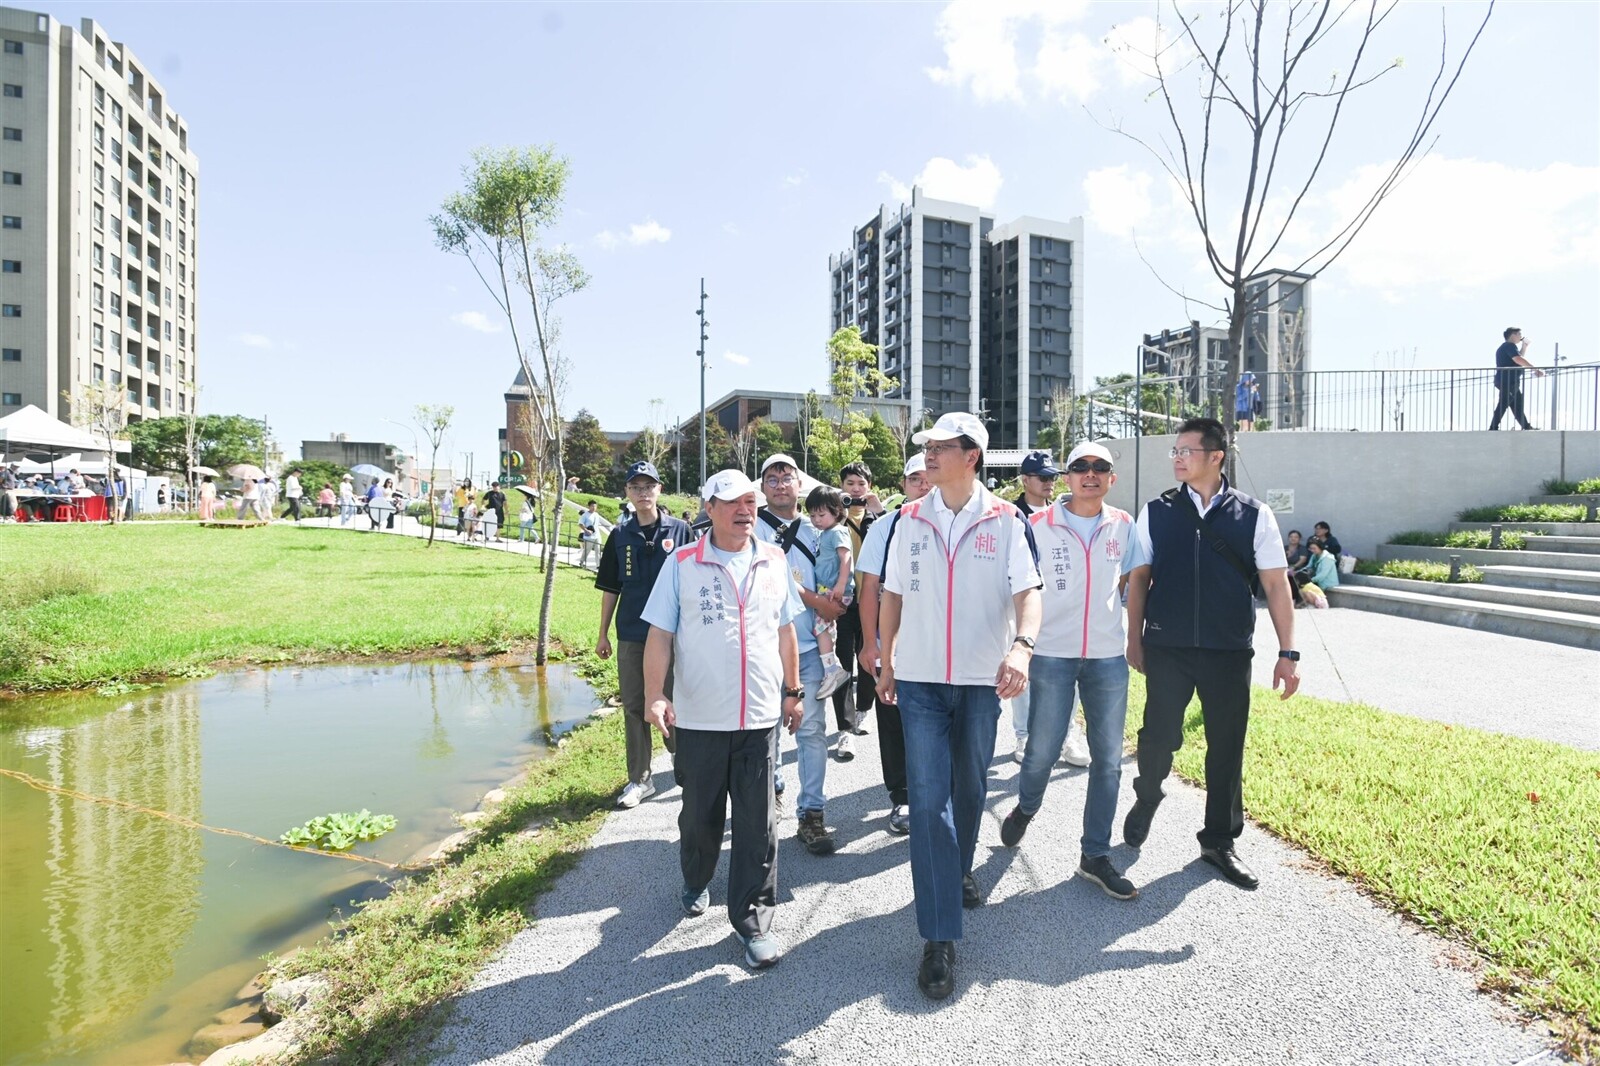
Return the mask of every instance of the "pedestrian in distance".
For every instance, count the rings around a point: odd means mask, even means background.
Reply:
[[[336,501],[335,494],[331,483],[325,483],[317,495],[317,517],[325,519],[331,519]]]
[[[1503,343],[1497,348],[1495,360],[1496,367],[1494,380],[1498,398],[1491,419],[1490,430],[1498,430],[1504,414],[1509,410],[1518,425],[1525,430],[1536,429],[1529,422],[1524,413],[1523,379],[1525,370],[1531,369],[1536,377],[1544,377],[1544,372],[1532,364],[1526,356],[1530,343],[1519,328],[1509,327],[1503,333]]]
[[[379,526],[379,516],[383,507],[375,503],[381,498],[381,490],[378,482],[375,478],[368,485],[363,498],[370,525],[369,531],[377,530]]]
[[[284,496],[287,503],[284,517],[292,517],[297,524],[301,519],[301,503],[303,490],[300,479],[300,472],[297,467],[289,472],[284,485]]]
[[[1256,586],[1264,593],[1279,645],[1272,682],[1286,700],[1298,690],[1298,653],[1294,648],[1294,619],[1284,551],[1274,513],[1264,504],[1231,486],[1222,472],[1227,449],[1226,429],[1214,419],[1196,418],[1181,423],[1170,455],[1179,485],[1144,505],[1135,528],[1137,559],[1127,589],[1127,662],[1146,676],[1144,723],[1139,732],[1135,801],[1123,824],[1124,841],[1137,848],[1145,842],[1176,752],[1183,742],[1183,719],[1192,698],[1199,693],[1207,748],[1205,759],[1206,798],[1204,824],[1198,836],[1202,858],[1238,886],[1254,889],[1259,880],[1235,851],[1235,842],[1243,830],[1242,771],[1249,710]]]
[[[963,937],[962,909],[982,906],[983,897],[972,870],[1002,698],[1013,697],[1025,688],[1040,621],[1040,580],[1029,522],[1015,507],[984,488],[979,479],[989,435],[982,421],[968,412],[952,412],[912,438],[925,449],[927,479],[935,486],[926,498],[902,508],[886,559],[879,615],[882,663],[878,684],[879,700],[899,703],[906,750],[912,837],[911,860],[917,924],[925,943],[916,983],[927,997],[941,1000],[954,990],[955,941]]]
[[[1235,397],[1235,420],[1239,432],[1248,432],[1253,430],[1254,424],[1262,409],[1262,400],[1259,389],[1259,384],[1253,372],[1245,371],[1240,376],[1237,383]]]
[[[1135,886],[1111,861],[1111,836],[1119,787],[1128,689],[1128,669],[1121,593],[1126,575],[1138,562],[1132,515],[1103,503],[1116,478],[1113,456],[1102,444],[1082,442],[1069,453],[1066,472],[1071,495],[1030,516],[1043,581],[1041,626],[1030,670],[1032,718],[1020,775],[1018,803],[1001,826],[1002,844],[1015,848],[1042,805],[1052,768],[1059,757],[1080,696],[1085,712],[1090,759],[1078,874],[1100,886],[1111,897],[1126,900],[1138,895]]]
[[[507,527],[507,498],[505,493],[498,484],[491,485],[485,496],[485,505],[494,512],[497,529],[503,532]],[[500,539],[501,533],[497,532],[495,536],[496,541]]]
[[[853,598],[836,623],[837,635],[836,649],[845,669],[855,673],[855,678],[832,693],[835,721],[840,735],[834,751],[842,759],[853,754],[853,737],[865,735],[864,721],[876,702],[875,675],[860,671],[855,667],[863,644],[858,602]],[[845,516],[843,523],[849,534],[853,558],[858,558],[872,525],[886,510],[873,488],[871,469],[863,462],[858,461],[844,465],[840,472],[840,488],[844,496]],[[859,597],[860,576],[856,576],[856,593]]]
[[[217,495],[216,486],[211,475],[205,475],[199,489],[199,517],[201,521],[208,521],[212,519],[217,506]]]
[[[874,523],[864,539],[858,569],[858,605],[863,644],[858,660],[862,671],[870,676],[875,698],[881,660],[879,629],[879,607],[882,576],[887,550],[892,540],[899,515],[897,510]],[[877,702],[881,769],[890,804],[887,831],[895,835],[907,835],[911,829],[903,729],[899,707],[891,703]],[[926,478],[924,456],[919,453],[911,456],[904,466],[902,489],[906,505],[922,499],[931,488]]]
[[[247,514],[253,515],[256,519],[265,521],[265,516],[262,512],[262,489],[255,479],[246,477],[242,481],[242,493],[236,518],[240,521],[245,520]],[[108,489],[111,483],[108,477]]]
[[[819,533],[816,565],[814,575],[816,592],[831,599],[842,613],[853,603],[853,555],[848,532],[844,525],[846,512],[841,491],[829,486],[818,485],[808,494],[805,506],[808,517]],[[836,650],[837,623],[818,618],[813,629],[825,673],[816,693],[819,698],[827,698],[850,680],[851,673],[842,666]],[[839,757],[845,762],[853,757],[853,751],[845,747],[851,735],[848,730],[841,729]]]
[[[463,481],[455,487],[452,493],[456,516],[456,523],[457,539],[465,538],[470,539],[470,529],[465,520],[465,515],[471,496],[471,481]]]
[[[777,897],[777,849],[773,734],[780,724],[794,732],[802,718],[796,623],[803,610],[782,549],[754,537],[761,494],[742,470],[724,470],[712,476],[702,490],[712,522],[710,533],[695,544],[675,549],[655,582],[642,618],[649,624],[644,663],[649,721],[665,734],[676,733],[676,756],[683,792],[679,818],[682,909],[690,918],[704,913],[732,808],[727,913],[750,969],[765,969],[779,962],[783,949],[770,930]],[[674,695],[667,696],[666,679],[671,670]]]
[[[595,647],[598,658],[607,659],[615,652],[624,716],[628,781],[616,805],[629,810],[657,792],[651,773],[652,727],[645,719],[646,701],[644,662],[649,626],[642,617],[658,576],[672,554],[695,539],[687,523],[665,514],[658,505],[662,485],[655,465],[641,460],[628,468],[625,489],[634,502],[633,513],[614,526],[603,547],[594,586],[602,592],[599,633]],[[673,699],[672,671],[667,671],[663,695]],[[675,735],[666,734],[667,751],[675,752]],[[614,619],[617,637],[615,649],[609,636]]]
[[[357,506],[352,476],[347,473],[342,476],[338,490],[341,526],[347,525],[356,512]]]
[[[835,622],[843,612],[831,597],[815,593],[820,534],[798,507],[802,473],[795,459],[780,452],[766,458],[760,473],[766,505],[759,510],[756,537],[778,546],[786,557],[806,613],[795,621],[801,683],[806,692],[801,723],[795,733],[800,789],[796,807],[798,821],[797,836],[809,853],[820,856],[831,855],[836,847],[834,833],[825,820],[825,781],[828,752],[826,702],[816,694],[825,674],[815,636],[816,615]],[[783,792],[781,776],[774,787]]]
[[[598,569],[601,544],[599,532],[599,520],[597,500],[591,500],[586,509],[579,518],[581,552],[578,565],[583,568],[588,568],[590,556],[594,555],[596,568]]]

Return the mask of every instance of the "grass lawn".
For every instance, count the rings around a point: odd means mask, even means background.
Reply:
[[[1391,714],[1365,706],[1300,696],[1285,702],[1265,688],[1254,690],[1245,773],[1245,801],[1251,820],[1311,853],[1404,915],[1478,952],[1484,961],[1484,984],[1552,1022],[1572,1052],[1585,1062],[1600,1054],[1600,753]],[[1204,739],[1197,703],[1190,710],[1175,769],[1189,780],[1203,781]],[[1143,715],[1143,677],[1133,674],[1127,736],[1133,741]]]
[[[194,675],[219,665],[429,652],[480,655],[516,649],[536,637],[543,576],[530,558],[439,542],[431,548],[414,538],[280,525],[251,530],[212,529],[176,522],[120,526],[0,526],[0,559],[6,560],[7,579],[0,586],[0,687],[21,691],[131,683]],[[598,604],[592,576],[563,568],[552,607],[551,634],[573,655],[593,646]]]

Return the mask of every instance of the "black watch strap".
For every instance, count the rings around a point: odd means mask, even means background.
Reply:
[[[1301,657],[1299,652],[1295,650],[1280,650],[1278,654],[1280,658],[1296,662],[1300,661]]]
[[[786,698],[792,698],[803,699],[805,695],[804,689],[800,687],[792,688],[784,687],[781,694]]]

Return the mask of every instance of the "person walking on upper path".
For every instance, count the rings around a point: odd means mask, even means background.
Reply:
[[[598,568],[601,543],[599,535],[599,517],[596,500],[591,500],[588,504],[587,509],[581,513],[579,518],[581,553],[578,565],[582,568],[587,568],[590,555],[594,555]]]
[[[879,631],[879,609],[882,573],[899,514],[896,510],[873,524],[863,541],[859,568],[858,600],[863,646],[858,658],[861,669],[870,677],[875,690],[881,662]],[[903,728],[899,709],[895,704],[878,702],[877,709],[881,771],[891,807],[886,827],[891,834],[904,835],[910,832],[910,815]],[[907,504],[923,498],[931,488],[925,475],[925,457],[919,453],[910,457],[904,467],[902,490]]]
[[[1023,492],[1014,502],[1025,517],[1049,509],[1060,474],[1049,451],[1035,450],[1023,458],[1020,469]],[[1023,761],[1029,733],[1030,711],[1033,693],[1030,687],[1010,700],[1013,731],[1015,735],[1014,759],[1019,763]],[[1075,714],[1070,719],[1063,755],[1064,761],[1073,766],[1084,767],[1090,764],[1089,746],[1084,738],[1084,731]]]
[[[800,790],[797,806],[797,837],[813,855],[831,855],[836,846],[832,830],[827,826],[824,817],[827,756],[826,701],[816,694],[825,674],[814,634],[817,615],[832,622],[841,616],[841,609],[830,597],[814,592],[820,534],[799,508],[800,470],[793,457],[780,453],[766,459],[761,469],[762,487],[767,504],[759,511],[755,535],[767,543],[776,544],[785,554],[805,612],[796,622],[801,684],[805,691],[802,722],[795,734]],[[776,782],[781,795],[781,775]]]
[[[1496,368],[1494,382],[1499,397],[1491,418],[1490,430],[1497,430],[1507,409],[1523,430],[1530,430],[1536,428],[1530,424],[1524,413],[1523,379],[1525,370],[1530,368],[1537,377],[1544,377],[1544,372],[1536,367],[1525,357],[1530,343],[1519,328],[1511,327],[1503,332],[1503,342],[1497,349],[1495,358]]]
[[[645,649],[645,682],[649,697],[648,720],[669,736],[675,733],[677,769],[683,783],[679,822],[683,912],[692,917],[705,913],[731,807],[732,834],[728,880],[728,915],[749,967],[762,970],[778,962],[783,950],[770,930],[777,899],[777,850],[773,736],[780,722],[793,732],[802,717],[796,626],[803,609],[783,551],[754,537],[760,493],[743,471],[725,470],[712,476],[702,491],[712,523],[710,534],[691,546],[676,548],[656,581],[642,616],[650,626]],[[666,695],[669,670],[673,679],[673,697]]]
[[[1069,454],[1066,470],[1071,495],[1030,516],[1043,579],[1042,620],[1031,670],[1032,719],[1020,775],[1018,803],[1001,826],[1002,844],[1017,847],[1040,806],[1080,697],[1084,706],[1091,759],[1078,872],[1116,899],[1132,899],[1138,890],[1111,862],[1111,834],[1120,782],[1128,681],[1121,593],[1124,576],[1138,563],[1131,515],[1102,502],[1116,479],[1112,454],[1101,444],[1083,442]]]
[[[1123,823],[1124,842],[1138,848],[1146,839],[1176,752],[1183,742],[1183,720],[1189,703],[1198,690],[1204,724],[1206,796],[1204,825],[1198,835],[1203,859],[1240,887],[1255,888],[1259,879],[1239,857],[1233,844],[1243,831],[1242,768],[1249,709],[1256,584],[1264,592],[1279,645],[1272,683],[1288,699],[1298,689],[1298,653],[1293,646],[1294,617],[1284,551],[1275,517],[1266,505],[1230,486],[1222,472],[1227,449],[1225,428],[1213,418],[1193,418],[1180,424],[1171,456],[1178,484],[1142,509],[1135,530],[1138,565],[1130,572],[1127,593],[1127,662],[1146,676],[1144,723],[1139,732],[1135,802]]]
[[[624,713],[628,782],[616,805],[629,810],[656,793],[651,773],[652,729],[646,718],[644,662],[649,626],[642,615],[658,576],[672,554],[695,539],[687,523],[661,514],[658,507],[661,485],[657,468],[647,460],[634,463],[627,472],[626,491],[635,504],[632,516],[623,519],[611,531],[602,550],[594,586],[602,591],[599,634],[594,650],[601,659],[610,658],[614,650],[609,634],[615,617],[617,671]],[[674,697],[670,669],[665,680],[664,694],[667,699]],[[666,738],[667,751],[674,752],[676,739],[669,733]]]
[[[926,942],[916,981],[924,993],[935,1000],[948,996],[954,988],[954,942],[963,935],[963,909],[982,905],[982,894],[971,874],[1002,699],[1012,697],[1025,688],[1040,620],[1040,579],[1029,524],[1014,505],[985,490],[978,478],[989,436],[981,420],[970,413],[948,413],[912,439],[924,448],[927,475],[935,489],[924,499],[902,507],[886,561],[879,614],[883,661],[877,689],[882,702],[899,702],[906,749],[911,821],[911,863],[918,928]]]

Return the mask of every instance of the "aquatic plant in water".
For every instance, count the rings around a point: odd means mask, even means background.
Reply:
[[[287,831],[280,836],[281,843],[339,851],[347,850],[362,841],[375,839],[394,829],[397,823],[393,815],[376,815],[366,809],[353,813],[334,813],[313,818],[303,825]]]

